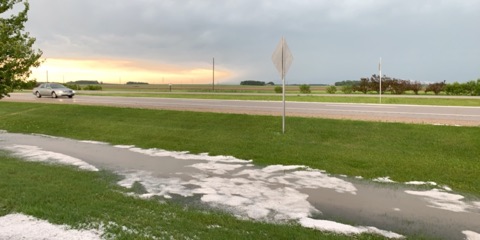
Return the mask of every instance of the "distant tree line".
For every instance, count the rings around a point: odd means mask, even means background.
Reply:
[[[245,80],[247,81],[243,81],[239,84],[242,85],[246,85],[261,86],[265,86],[266,84],[265,82],[261,81],[249,80]]]
[[[272,82],[265,83],[264,81],[248,80],[244,80],[246,81],[242,81],[241,80],[240,85],[247,85],[258,86],[273,85],[271,86],[276,85]]]
[[[335,82],[334,86],[353,86],[358,84],[361,82],[358,80],[346,80],[339,82]]]
[[[6,86],[7,90],[10,92],[14,91],[12,90],[17,90],[28,89],[30,90],[34,88],[39,85],[36,80],[30,80],[26,81],[15,81],[11,83],[13,85],[9,86]]]
[[[130,81],[125,84],[130,85],[143,85],[141,84],[146,85],[150,84],[149,83],[143,82],[136,82]]]
[[[67,83],[70,84],[78,84],[82,85],[95,84],[93,85],[98,84],[102,84],[95,80],[79,80],[77,81],[71,81]]]
[[[16,88],[19,89],[28,89],[30,90],[36,87],[38,84],[36,80],[31,80],[27,81],[18,81],[17,84]]]
[[[63,84],[67,87],[73,90],[102,90],[102,86],[98,85],[100,84],[90,85],[84,86],[83,89],[80,85],[76,84],[66,83],[68,84]]]

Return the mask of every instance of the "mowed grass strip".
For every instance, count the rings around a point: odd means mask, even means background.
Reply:
[[[241,100],[275,101],[281,101],[282,97],[281,94],[268,94],[264,95],[260,94],[241,94],[217,93],[186,93],[182,92],[170,93],[146,92],[128,92],[120,93],[116,92],[101,91],[97,92],[79,92],[80,95],[109,96],[136,97],[176,98],[203,99]],[[471,106],[475,107],[480,106],[480,97],[476,98],[465,98],[451,97],[453,98],[443,97],[439,98],[435,97],[407,97],[382,95],[382,104],[394,104],[417,105],[450,106]],[[351,103],[357,103],[376,104],[380,102],[378,96],[372,95],[354,94],[350,96],[338,95],[339,96],[332,95],[328,96],[320,95],[311,95],[300,94],[296,95],[286,95],[286,101],[311,102]]]
[[[172,202],[161,202],[157,199],[145,200],[126,195],[127,190],[116,185],[117,177],[107,172],[90,172],[80,171],[70,167],[20,161],[0,152],[0,216],[12,213],[21,213],[39,218],[60,225],[66,224],[75,228],[96,229],[101,223],[105,228],[105,239],[353,239],[383,239],[382,237],[366,234],[352,237],[330,233],[325,233],[301,227],[295,223],[281,225],[241,220],[222,212],[197,209]]]
[[[394,181],[434,181],[440,184],[450,186],[456,191],[480,195],[480,128],[407,124],[287,117],[287,134],[281,134],[281,117],[172,111],[103,107],[1,102],[0,107],[0,128],[13,132],[40,133],[77,139],[105,141],[114,144],[131,144],[144,148],[158,148],[196,153],[207,152],[212,155],[230,155],[244,159],[253,159],[256,164],[264,165],[277,164],[307,165],[313,168],[326,170],[330,173],[364,177],[370,179],[378,177],[390,176]]]

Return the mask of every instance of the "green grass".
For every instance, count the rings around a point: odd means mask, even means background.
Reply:
[[[114,92],[102,91],[100,92],[79,92],[80,95],[112,96],[135,97],[178,98],[203,99],[243,100],[281,101],[282,97],[281,94],[240,94],[220,92],[221,93],[194,93],[178,92],[170,93],[148,92]],[[420,105],[451,106],[480,106],[480,98],[449,98],[445,96],[438,98],[437,97],[427,98],[423,95],[419,97],[415,97],[411,96],[407,97],[383,95],[382,100],[382,104],[397,104]],[[379,97],[372,95],[354,94],[350,96],[338,95],[303,95],[299,94],[295,95],[290,94],[286,96],[286,101],[311,102],[321,102],[344,103],[370,103],[374,104],[379,103]]]
[[[298,164],[326,170],[331,173],[370,178],[388,176],[397,181],[431,181],[450,186],[456,191],[480,195],[480,137],[480,127],[460,127],[371,122],[287,117],[287,134],[281,134],[281,121],[279,117],[173,111],[66,105],[56,105],[0,102],[0,128],[13,132],[38,133],[81,139],[104,141],[114,144],[133,144],[143,148],[158,148],[181,151],[187,150],[194,153],[207,152],[213,155],[230,155],[244,159],[253,159],[256,164],[264,165],[275,164]]]
[[[107,226],[105,234],[116,239],[234,239],[352,239],[351,237],[319,232],[314,230],[303,228],[296,224],[288,224],[278,225],[258,222],[239,220],[225,213],[197,209],[171,202],[161,203],[156,199],[144,200],[125,195],[126,189],[120,187],[115,184],[117,177],[107,172],[89,172],[79,171],[69,167],[49,165],[19,161],[0,152],[0,216],[12,213],[22,213],[49,221],[54,224],[66,224],[76,228],[97,228],[101,222]],[[382,239],[381,237],[369,235],[354,236],[354,239]],[[122,229],[122,225],[128,229]]]
[[[214,90],[211,84],[172,84],[171,86],[168,84],[159,84],[137,85],[115,84],[103,84],[102,86],[104,90],[111,91],[129,91],[136,92],[140,91],[145,92],[169,92],[170,90],[174,92],[219,92],[242,93],[274,93],[275,86],[268,85],[264,86],[235,85],[215,85]],[[299,93],[299,86],[291,85],[286,85],[286,92]],[[325,86],[311,86],[312,92],[325,92]]]
[[[256,164],[301,164],[333,173],[370,178],[388,176],[397,181],[424,180],[450,185],[454,190],[480,196],[479,164],[480,148],[480,127],[455,127],[305,118],[287,118],[287,134],[281,134],[280,117],[205,113],[68,105],[0,102],[0,128],[11,132],[38,133],[81,139],[104,141],[116,144],[132,144],[145,148],[155,147],[171,150],[188,150],[195,153],[206,152],[215,155],[231,155],[245,159],[253,159]],[[0,152],[0,216],[15,212],[25,213],[58,224],[67,224],[78,228],[103,223],[114,222],[107,229],[107,233],[115,236],[119,239],[140,239],[149,237],[187,239],[382,239],[378,236],[366,235],[350,237],[325,233],[303,228],[295,224],[279,225],[239,220],[227,214],[183,205],[173,202],[160,203],[156,200],[143,200],[124,195],[125,190],[115,184],[117,177],[107,172],[82,172],[69,167],[48,165],[19,161]],[[125,226],[132,231],[122,230],[121,226]]]

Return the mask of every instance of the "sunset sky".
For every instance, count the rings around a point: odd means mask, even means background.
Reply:
[[[115,83],[124,84],[129,81],[138,81],[159,84],[169,84],[173,83],[186,84],[211,83],[213,79],[213,68],[201,68],[185,67],[163,64],[156,64],[150,61],[134,60],[106,59],[73,59],[47,58],[43,64],[38,68],[31,72],[38,81],[45,81],[48,77],[49,81],[66,82],[80,80],[95,80],[106,83]],[[228,78],[231,74],[223,70],[216,69],[215,72],[215,78]]]
[[[444,81],[466,81],[480,78],[480,0],[326,0],[264,0],[260,1],[248,0],[185,0],[181,1],[169,0],[36,0],[30,2],[31,7],[26,30],[38,39],[35,47],[44,51],[45,63],[33,72],[38,81],[45,81],[47,73],[50,81],[95,80],[114,83],[132,81],[144,81],[152,83],[212,83],[212,58],[215,57],[215,82],[237,84],[242,80],[281,81],[271,59],[272,54],[281,37],[285,36],[294,58],[293,63],[287,75],[287,83],[331,83],[344,80],[355,80],[377,73],[378,60],[382,57],[382,73],[392,77],[429,82]]]

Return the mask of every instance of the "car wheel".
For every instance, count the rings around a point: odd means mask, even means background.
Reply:
[[[53,99],[54,98],[57,98],[58,97],[56,93],[54,92],[53,91],[51,95]]]
[[[41,98],[41,94],[37,91],[36,93],[36,97],[39,98]]]
[[[71,96],[68,96],[68,98],[72,98],[74,96],[69,95]]]

